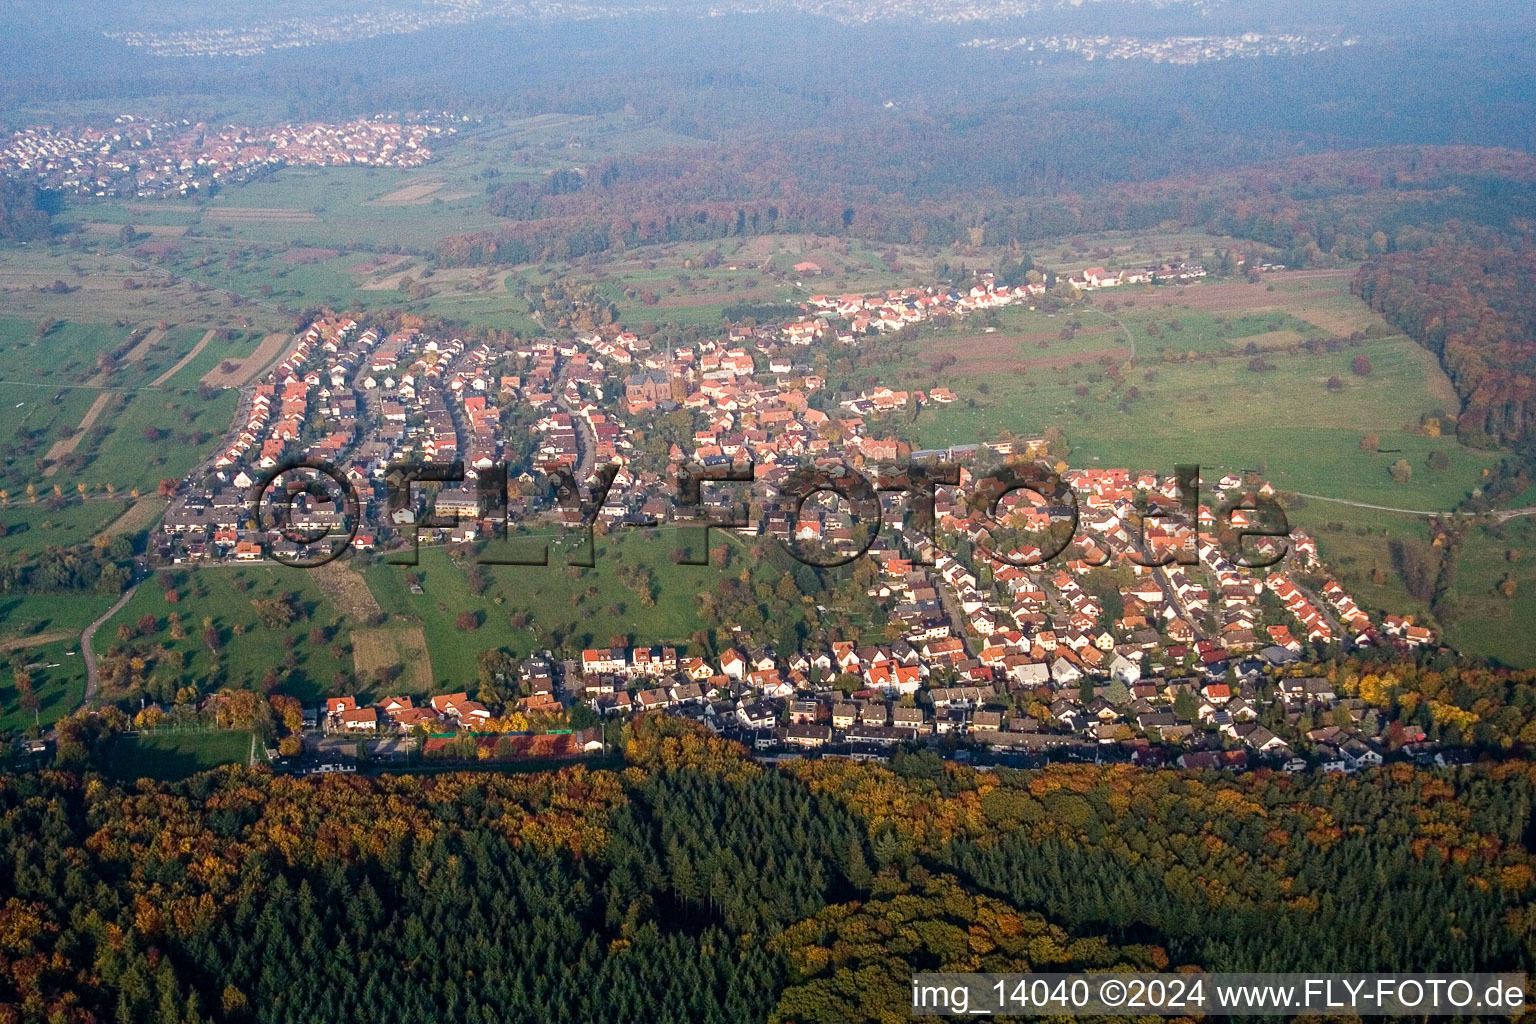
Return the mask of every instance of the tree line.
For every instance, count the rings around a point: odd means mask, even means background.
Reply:
[[[901,754],[887,767],[812,760],[781,771],[755,765],[741,748],[681,719],[652,716],[630,723],[624,772],[570,768],[546,773],[298,778],[231,766],[175,783],[116,783],[85,770],[0,775],[0,940],[0,1020],[190,1024],[469,1020],[876,1021],[905,1015],[913,970],[1260,969],[1529,969],[1533,863],[1527,848],[1533,774],[1524,763],[1435,773],[1399,766],[1358,777],[1200,774],[1062,765],[1031,772],[974,772],[925,753]]]

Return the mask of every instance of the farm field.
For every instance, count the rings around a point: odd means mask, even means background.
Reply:
[[[377,255],[368,252],[334,248],[296,247],[224,237],[185,238],[161,251],[159,267],[203,287],[234,291],[266,304],[280,304],[292,310],[311,305],[358,311],[402,310],[534,333],[540,329],[528,316],[528,303],[519,291],[508,291],[504,284],[508,271],[500,268],[434,268],[422,257]],[[407,293],[410,282],[419,282],[429,289],[428,297],[412,299]],[[409,279],[406,291],[400,288],[401,279]]]
[[[268,179],[225,190],[201,206],[204,233],[255,240],[347,248],[363,243],[429,250],[446,234],[496,229],[503,222],[483,212],[487,190],[520,180],[536,179],[551,169],[598,163],[613,156],[697,143],[686,136],[654,127],[639,127],[620,115],[542,115],[460,126],[457,137],[432,142],[438,158],[423,168],[299,167],[281,169]],[[180,223],[173,213],[167,222]]]
[[[442,235],[484,228],[483,191],[478,189],[464,199],[422,204],[386,205],[375,202],[421,177],[422,171],[356,167],[299,167],[283,169],[268,179],[228,190],[203,206],[202,225],[206,234],[273,243],[350,247],[359,244],[396,245],[429,250]]]
[[[141,585],[128,604],[98,630],[94,644],[99,655],[117,644],[120,627],[133,629],[143,616],[154,616],[157,631],[140,639],[184,653],[183,681],[196,683],[203,693],[229,686],[257,688],[270,668],[277,668],[283,691],[311,701],[324,693],[338,672],[352,671],[346,623],[305,572],[285,567],[203,567],[187,572],[165,571]],[[261,624],[252,601],[293,594],[300,613],[288,627],[273,629]],[[208,618],[219,635],[220,650],[215,660],[204,641],[202,622]],[[172,611],[180,615],[186,635],[180,640],[171,638],[168,619]],[[166,600],[167,584],[173,584],[179,600],[173,603]],[[216,660],[219,672],[211,672]],[[323,636],[311,637],[317,629]]]
[[[160,387],[165,385],[195,360],[216,338],[217,332],[211,329],[204,332],[195,345],[171,366],[149,383],[149,387]]]
[[[622,256],[604,263],[599,278],[578,264],[564,271],[577,284],[593,280],[603,297],[616,304],[625,324],[653,323],[713,329],[721,327],[725,308],[735,305],[799,304],[813,294],[877,291],[928,277],[945,250],[901,246],[899,269],[892,270],[879,253],[857,242],[798,235],[728,238],[706,243],[680,243],[647,247],[641,256]],[[794,271],[794,265],[804,262],[815,263],[821,271],[812,275]]]
[[[145,777],[160,780],[177,780],[207,769],[226,764],[245,763],[251,754],[252,732],[233,730],[180,731],[165,731],[120,738],[112,751],[109,774],[120,780],[132,780]]]
[[[147,336],[128,351],[115,369],[102,375],[101,382],[116,388],[129,389],[160,386],[156,382],[171,370],[194,349],[206,333],[206,328],[174,327],[166,329],[152,328]]]
[[[215,353],[208,360],[210,367],[198,377],[199,382],[214,387],[237,387],[253,378],[274,361],[293,343],[293,336],[280,332],[249,339],[237,350]],[[200,364],[182,372],[188,375],[202,368]]]
[[[352,630],[350,634],[353,651],[354,670],[361,690],[380,696],[391,694],[427,695],[432,692],[434,681],[432,663],[422,627],[405,625]],[[377,680],[375,674],[380,670],[388,671],[399,669],[399,674],[388,681]]]
[[[132,502],[121,516],[113,520],[98,534],[109,539],[120,535],[133,536],[147,531],[157,523],[169,505],[169,499],[153,495],[146,495]]]
[[[1173,354],[1226,354],[1245,350],[1250,346],[1261,351],[1286,347],[1311,339],[1323,339],[1329,336],[1323,329],[1284,312],[1248,313],[1233,316],[1198,310],[1174,312],[1168,309],[1140,308],[1120,309],[1113,315],[1133,334],[1139,360],[1148,363],[1160,359],[1165,350]]]
[[[1107,314],[1092,307],[1073,307],[1054,314],[1020,308],[1004,308],[982,317],[971,316],[945,329],[917,327],[918,339],[910,348],[914,350],[907,362],[909,375],[914,382],[942,373],[948,376],[1025,372],[1040,367],[1091,365],[1108,355],[1119,361],[1130,357],[1128,333]]]

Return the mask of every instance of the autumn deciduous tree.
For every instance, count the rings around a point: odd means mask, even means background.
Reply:
[[[1392,478],[1397,484],[1406,484],[1411,480],[1412,474],[1412,465],[1405,459],[1400,458],[1391,467],[1389,471]]]
[[[1362,451],[1372,453],[1379,451],[1380,443],[1379,435],[1371,433],[1364,436],[1360,442],[1360,447]]]
[[[297,613],[291,594],[268,599],[256,599],[251,601],[252,606],[256,609],[259,621],[268,629],[278,629],[288,627],[296,617]]]
[[[473,631],[478,629],[480,624],[480,616],[478,612],[471,610],[466,610],[459,613],[455,620],[455,625],[459,630],[468,632]]]
[[[1368,356],[1362,354],[1355,357],[1351,364],[1351,372],[1357,376],[1364,377],[1369,376],[1372,372],[1373,368],[1370,360]]]
[[[280,694],[274,694],[269,697],[269,703],[272,709],[274,718],[278,720],[284,728],[291,732],[298,732],[302,727],[303,721],[302,706],[298,698],[292,696]]]

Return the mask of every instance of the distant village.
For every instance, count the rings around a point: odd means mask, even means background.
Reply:
[[[375,118],[340,123],[310,122],[264,127],[145,120],[122,114],[109,126],[30,127],[13,132],[0,146],[0,173],[25,178],[44,188],[70,194],[106,198],[156,198],[200,195],[220,186],[244,182],[284,166],[364,166],[414,169],[434,159],[432,142],[455,132],[447,117],[437,116],[404,121]]]
[[[1292,33],[1262,33],[1248,32],[1240,35],[1213,36],[1140,37],[1121,35],[1082,35],[1068,34],[1020,37],[1013,39],[990,37],[973,39],[962,45],[983,49],[1072,55],[1087,60],[1143,60],[1174,65],[1192,65],[1232,59],[1303,55],[1357,45],[1358,40],[1337,35],[1320,36]]]
[[[585,483],[610,466],[614,483],[586,521],[612,526],[693,521],[676,503],[675,467],[685,462],[745,471],[755,498],[739,535],[832,547],[852,541],[856,526],[847,511],[807,501],[796,515],[775,501],[777,486],[799,465],[923,460],[959,464],[960,484],[937,487],[932,532],[915,529],[898,493],[885,496],[886,523],[865,554],[878,567],[867,589],[891,625],[879,643],[852,637],[825,650],[726,649],[715,656],[667,647],[592,649],[564,659],[547,652],[522,666],[533,693],[514,708],[485,707],[457,693],[419,707],[406,698],[331,701],[315,728],[334,736],[416,735],[420,741],[477,735],[485,722],[582,706],[604,720],[653,711],[688,716],[770,758],[820,752],[879,758],[901,743],[959,744],[986,756],[1175,757],[1184,765],[1237,768],[1256,763],[1354,770],[1390,753],[1372,708],[1299,671],[1306,662],[1353,648],[1432,649],[1437,637],[1408,618],[1367,613],[1329,573],[1305,532],[1291,531],[1287,558],[1266,569],[1241,568],[1218,542],[1217,510],[1243,494],[1274,495],[1267,481],[1230,474],[1200,481],[1198,522],[1184,521],[1176,479],[1147,469],[1057,469],[1079,501],[1077,538],[1060,561],[1036,566],[1054,510],[1008,498],[993,521],[967,500],[967,487],[989,462],[1054,462],[1048,437],[918,451],[880,427],[891,414],[957,400],[949,389],[832,391],[812,367],[815,346],[858,346],[871,337],[942,313],[956,317],[1041,296],[1043,284],[1007,287],[982,274],[967,288],[907,288],[870,295],[813,295],[797,319],[732,327],[720,338],[668,349],[622,329],[491,346],[409,329],[388,334],[344,317],[313,322],[243,400],[239,422],[178,490],[151,553],[163,565],[301,558],[323,550],[324,540],[302,545],[250,516],[252,488],[274,470],[302,458],[336,466],[361,497],[355,550],[387,550],[416,539],[462,551],[536,523],[582,526],[584,513],[554,501],[547,479],[560,470]],[[463,464],[464,481],[415,488],[408,505],[390,507],[388,467],[402,461]],[[345,533],[341,503],[298,494],[288,524],[318,536]],[[1186,265],[1124,272],[1089,269],[1069,281],[1086,290],[1205,272]],[[686,411],[695,427],[660,456],[634,440],[660,416]],[[479,480],[505,464],[514,484],[501,498]],[[723,489],[704,495],[705,512],[726,510],[735,499]],[[1395,747],[1427,756],[1422,735],[1395,737]]]

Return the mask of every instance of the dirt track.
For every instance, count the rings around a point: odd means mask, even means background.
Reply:
[[[117,392],[103,391],[96,398],[87,411],[75,433],[54,443],[45,454],[45,459],[56,464],[47,467],[43,475],[47,477],[54,475],[58,468],[57,461],[72,453],[78,446],[112,400]]]
[[[209,329],[188,353],[174,365],[148,385],[155,388],[161,386],[192,361],[210,342],[217,334],[217,330]]]
[[[1077,362],[1095,362],[1106,354],[1115,354],[1121,350],[1109,349],[1052,355],[1026,356],[1024,351],[1042,342],[1064,344],[1058,332],[1041,332],[1020,334],[999,332],[924,340],[921,350],[921,359],[929,360],[952,355],[956,360],[951,372],[975,372],[989,369],[1003,371],[1017,367],[1067,365]],[[1105,335],[1116,333],[1120,329],[1111,324],[1078,329],[1074,337]]]
[[[236,387],[242,385],[279,357],[293,339],[292,335],[284,333],[274,333],[266,336],[251,355],[240,360],[231,360],[238,364],[231,372],[225,373],[220,365],[201,377],[202,382],[215,387]]]
[[[74,639],[75,634],[68,631],[59,631],[55,630],[24,637],[0,639],[0,650],[7,651],[13,651],[31,648],[58,641]]]
[[[210,207],[203,212],[204,221],[240,223],[315,223],[320,220],[314,213],[295,209],[239,207]]]

